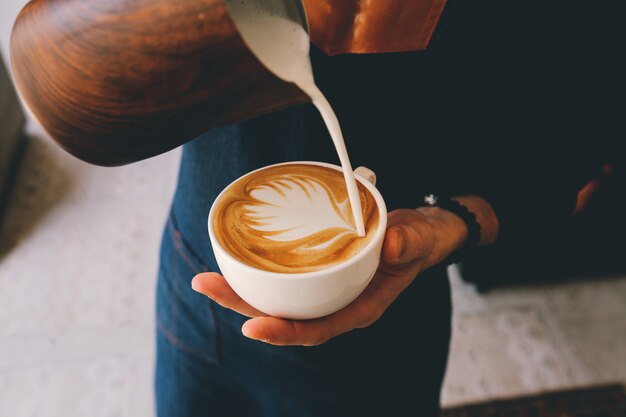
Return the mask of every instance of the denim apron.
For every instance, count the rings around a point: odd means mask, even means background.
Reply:
[[[211,130],[184,146],[177,189],[163,237],[157,295],[157,342],[156,395],[157,415],[163,417],[228,416],[364,416],[401,415],[438,416],[439,394],[445,369],[450,333],[451,308],[449,284],[443,267],[434,268],[419,275],[374,325],[346,333],[318,347],[276,347],[245,338],[240,331],[246,317],[223,308],[189,287],[195,273],[219,270],[213,255],[206,225],[209,208],[219,192],[235,179],[252,170],[275,163],[302,160],[339,163],[320,116],[310,103],[241,123]],[[328,58],[314,48],[312,55],[317,83],[327,95],[342,124],[353,166],[366,165],[378,174],[378,186],[389,209],[415,207],[421,195],[446,186],[443,131],[436,82],[436,53],[429,52]],[[423,155],[441,155],[432,161]],[[415,147],[417,137],[424,139]]]

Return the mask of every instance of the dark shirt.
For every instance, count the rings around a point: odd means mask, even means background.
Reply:
[[[379,188],[390,210],[417,206],[427,191],[452,195],[475,194],[485,197],[494,207],[501,223],[498,259],[504,254],[519,256],[529,248],[549,254],[549,247],[540,248],[547,235],[560,233],[574,209],[577,191],[599,169],[607,152],[606,139],[623,130],[615,129],[616,109],[611,104],[618,68],[611,65],[614,58],[612,44],[598,46],[583,58],[571,42],[587,39],[558,7],[533,21],[533,30],[529,32],[526,19],[535,9],[528,7],[492,8],[497,16],[480,15],[480,9],[450,1],[426,52],[361,55],[341,55],[329,58],[314,47],[311,54],[317,84],[327,96],[340,121],[353,166],[365,165],[377,172]],[[323,121],[313,106],[307,104],[208,132],[185,146],[179,176],[186,186],[178,188],[173,209],[182,232],[196,252],[213,266],[205,220],[215,196],[234,179],[258,167],[297,159],[339,163]],[[559,15],[564,22],[550,20]]]

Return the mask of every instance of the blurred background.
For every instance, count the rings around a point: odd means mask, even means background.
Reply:
[[[0,70],[0,249],[0,417],[152,416],[153,328],[153,310],[159,241],[176,179],[179,154],[177,150],[146,161],[119,168],[104,168],[88,165],[61,151],[31,117],[25,116],[23,128],[20,108],[10,89],[10,75]],[[480,292],[461,278],[459,269],[449,269],[453,292],[454,320],[451,353],[442,398],[444,407],[452,408],[475,403],[537,395],[549,392],[612,385],[605,397],[623,404],[623,386],[626,382],[626,274],[613,273],[562,278],[551,282],[534,279],[532,271],[509,280],[504,270],[501,281],[515,281],[509,285],[491,288],[491,284],[479,283]],[[26,0],[0,0],[0,50],[7,69],[11,25]],[[625,415],[590,413],[583,415]]]

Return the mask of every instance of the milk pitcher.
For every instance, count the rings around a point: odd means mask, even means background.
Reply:
[[[31,113],[60,145],[78,158],[100,165],[120,165],[147,158],[175,148],[215,126],[230,124],[308,101],[308,96],[289,79],[308,65],[291,60],[289,51],[296,50],[308,63],[308,26],[302,0],[31,0],[21,12],[14,26],[11,43],[12,69],[18,90]],[[276,22],[292,29],[279,35],[262,25],[276,26]]]

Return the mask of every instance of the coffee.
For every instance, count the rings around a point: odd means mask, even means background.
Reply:
[[[299,273],[321,270],[346,261],[366,247],[376,232],[379,221],[379,211],[375,198],[367,188],[359,183],[358,188],[365,229],[365,237],[358,236],[342,172],[325,166],[304,164],[286,164],[258,170],[241,178],[227,188],[215,204],[212,228],[219,243],[233,257],[250,266],[267,271],[285,273]]]

